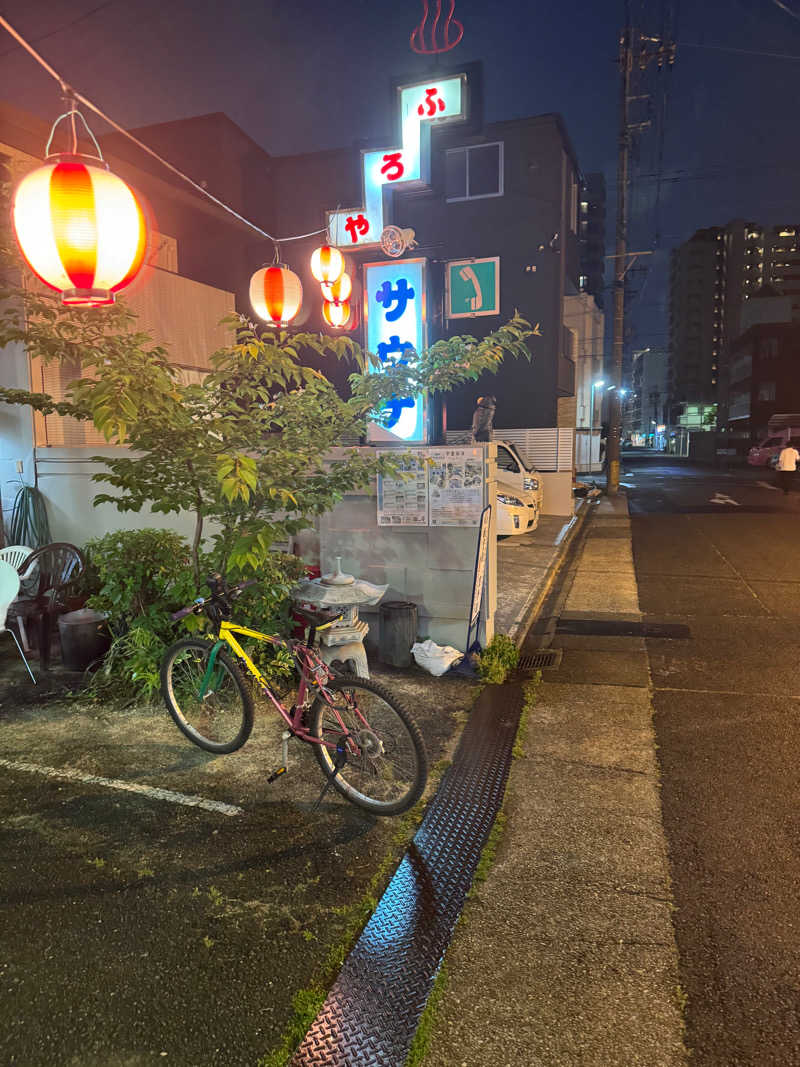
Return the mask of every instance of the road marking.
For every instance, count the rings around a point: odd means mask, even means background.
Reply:
[[[139,794],[151,799],[164,801],[197,808],[229,816],[244,814],[244,809],[236,806],[204,798],[121,780],[109,779],[73,770],[56,768],[9,760],[0,758],[0,768],[38,774],[48,777]]]
[[[728,496],[717,491],[714,497],[709,499],[712,504],[725,505],[730,505],[741,506],[740,503]]]
[[[760,487],[775,491],[780,491],[778,486],[768,483],[764,481],[757,481],[755,484]]]

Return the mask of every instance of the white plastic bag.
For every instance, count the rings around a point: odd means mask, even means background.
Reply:
[[[435,676],[440,676],[447,672],[453,664],[463,659],[463,654],[451,646],[438,646],[431,638],[423,642],[413,644],[411,651],[416,663],[423,669]]]

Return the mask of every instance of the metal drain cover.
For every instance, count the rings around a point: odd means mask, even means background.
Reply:
[[[534,653],[521,655],[518,664],[518,668],[522,670],[530,670],[555,667],[560,665],[562,657],[562,649],[543,649]]]

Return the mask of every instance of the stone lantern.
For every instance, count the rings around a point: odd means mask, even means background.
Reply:
[[[369,673],[363,641],[369,630],[369,625],[358,617],[359,605],[375,605],[382,599],[388,587],[375,585],[341,571],[341,557],[336,557],[336,571],[317,579],[307,579],[300,581],[293,591],[293,599],[297,602],[319,608],[343,610],[343,616],[318,634],[320,658],[329,665],[337,660],[357,674],[368,679]]]

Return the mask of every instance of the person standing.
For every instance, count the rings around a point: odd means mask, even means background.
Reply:
[[[472,436],[474,442],[479,443],[491,441],[494,417],[496,408],[496,398],[492,395],[479,397],[477,403],[472,422]]]
[[[800,459],[800,454],[791,439],[784,447],[779,454],[776,468],[779,485],[783,492],[787,496],[796,477],[797,464]]]

